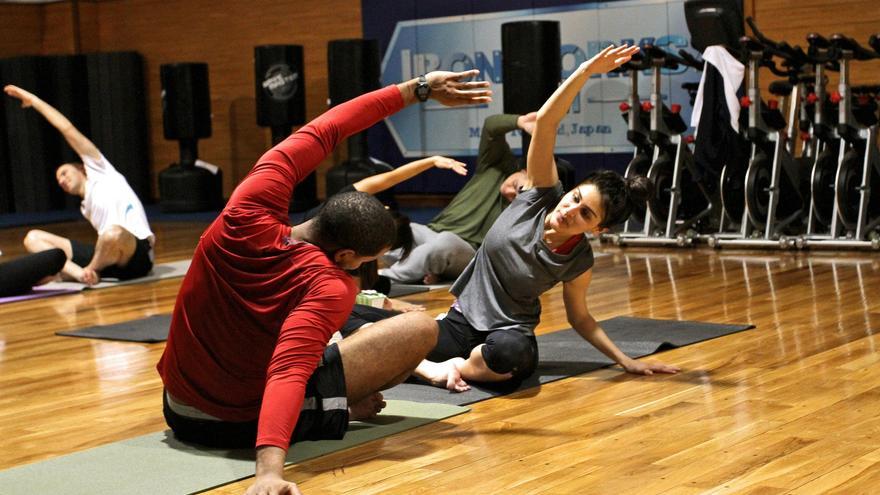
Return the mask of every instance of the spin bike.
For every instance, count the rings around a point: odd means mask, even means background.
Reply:
[[[826,236],[812,235],[805,236],[802,242],[805,247],[815,248],[826,247],[844,247],[880,249],[880,234],[877,230],[880,225],[880,157],[877,146],[878,118],[876,113],[878,105],[873,100],[878,88],[865,88],[862,94],[855,96],[850,81],[850,65],[853,60],[869,60],[880,57],[880,42],[875,34],[869,42],[875,50],[868,50],[852,39],[840,34],[834,34],[831,38],[831,44],[839,56],[840,76],[838,91],[831,98],[838,104],[838,116],[837,133],[839,137],[837,166],[834,178],[834,197],[829,229]],[[854,111],[853,101],[860,103],[858,111]],[[872,195],[872,189],[879,192]]]
[[[794,53],[798,51],[783,44],[765,43],[744,35],[740,41],[744,53],[748,58],[748,96],[742,97],[741,104],[748,114],[747,136],[752,145],[751,157],[747,166],[742,184],[744,189],[743,208],[739,230],[733,238],[722,234],[709,241],[713,246],[789,248],[795,246],[795,239],[784,235],[785,229],[801,219],[804,203],[800,190],[800,164],[792,157],[791,144],[787,137],[786,121],[780,110],[780,101],[770,100],[765,104],[761,98],[759,79],[759,67],[765,66],[778,75],[790,77],[797,72],[799,65]],[[786,80],[771,83],[769,91],[783,101],[789,96],[794,103],[798,101],[797,87]],[[790,71],[779,71],[771,60],[774,55],[784,57]],[[797,105],[793,103],[789,121],[797,119],[796,111]],[[725,184],[723,176],[721,187],[723,198]],[[753,32],[759,34],[754,24],[750,22]],[[734,182],[728,178],[728,183]]]
[[[680,105],[665,106],[662,96],[662,69],[676,70],[679,66],[694,67],[701,71],[702,65],[693,58],[687,59],[671,54],[656,46],[646,45],[642,49],[644,63],[652,69],[652,90],[650,102],[641,103],[639,112],[650,112],[648,135],[648,142],[652,148],[651,162],[645,174],[644,167],[648,155],[646,146],[637,147],[633,160],[627,170],[627,177],[630,173],[647,175],[654,183],[654,191],[644,212],[638,212],[643,218],[641,230],[634,233],[630,225],[638,220],[632,218],[627,222],[622,233],[614,235],[613,240],[620,245],[670,245],[685,246],[693,244],[696,234],[691,228],[702,218],[708,215],[713,207],[703,184],[696,180],[695,162],[687,140],[682,134],[688,128],[680,114]],[[640,139],[644,134],[644,127],[639,129]],[[632,93],[630,98],[637,97],[637,93]],[[630,108],[636,105],[628,102]],[[630,113],[630,123],[634,120]]]

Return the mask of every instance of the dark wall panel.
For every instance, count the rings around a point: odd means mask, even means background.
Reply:
[[[120,173],[124,175],[135,192],[144,203],[152,199],[150,175],[150,155],[144,80],[144,64],[142,56],[135,52],[115,52],[111,53],[95,53],[86,55],[89,89],[88,108],[91,125],[91,139]]]

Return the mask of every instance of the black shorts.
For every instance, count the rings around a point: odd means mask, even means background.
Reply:
[[[437,344],[425,359],[439,363],[455,357],[468,358],[474,348],[482,344],[486,344],[482,349],[482,355],[489,369],[501,374],[512,372],[515,379],[520,380],[533,374],[538,364],[538,349],[535,337],[513,330],[482,331],[474,328],[458,310],[451,307],[446,316],[438,321],[439,329]]]
[[[382,309],[360,304],[355,304],[345,324],[339,330],[343,337],[346,338],[364,325],[370,323],[374,323],[400,314],[401,312]]]
[[[341,356],[336,344],[331,344],[325,350],[321,361],[307,383],[304,402],[294,431],[290,443],[306,440],[342,439],[346,433],[349,419],[345,380]],[[180,415],[170,409],[165,392],[163,395],[163,412],[167,423],[178,440],[216,448],[254,448],[256,441],[258,421],[232,422],[192,418]]]
[[[148,239],[139,239],[136,244],[136,248],[134,253],[126,265],[121,267],[117,265],[108,266],[99,272],[100,278],[113,278],[121,280],[127,280],[142,277],[148,275],[153,267],[152,247]],[[79,266],[84,267],[90,263],[95,253],[95,246],[70,239],[72,251],[72,261]]]

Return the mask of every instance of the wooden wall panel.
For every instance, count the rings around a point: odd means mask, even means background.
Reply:
[[[834,33],[841,33],[853,38],[866,46],[869,35],[880,33],[880,8],[876,0],[799,0],[795,2],[791,0],[749,0],[753,5],[753,15],[760,29],[768,36],[774,39],[784,40],[793,45],[806,46],[805,36],[811,32],[817,32],[827,37]],[[880,84],[880,59],[875,61],[854,63],[851,72],[854,84]],[[837,77],[834,73],[830,74],[831,83],[836,83]]]
[[[26,5],[0,4],[0,44],[0,58],[10,57],[20,55],[31,55],[40,53],[43,27],[43,18],[41,6],[37,5]]]
[[[168,2],[160,0],[120,0],[97,3],[100,50],[135,50],[145,55],[154,185],[156,174],[178,158],[177,143],[163,140],[160,97],[159,68],[162,63],[197,61],[208,63],[213,117],[213,136],[200,142],[200,157],[224,170],[224,191],[226,196],[271,143],[268,131],[257,127],[255,116],[253,46],[275,43],[304,45],[307,117],[311,119],[326,110],[327,91],[326,46],[329,39],[361,37],[360,0],[302,0],[294,2],[279,2],[275,0],[257,0],[246,2],[234,0],[194,0],[186,2]]]
[[[73,13],[73,4],[68,2],[44,4],[43,9],[44,29],[41,42],[41,54],[72,54],[77,52],[76,41],[79,28],[75,26],[75,17]]]

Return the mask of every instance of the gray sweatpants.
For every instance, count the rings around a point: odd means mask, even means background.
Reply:
[[[468,243],[452,232],[435,232],[423,224],[411,223],[414,241],[413,248],[408,257],[400,261],[400,249],[389,252],[382,258],[388,268],[382,269],[378,272],[397,283],[421,283],[425,275],[429,273],[433,274],[444,280],[453,280],[458,277],[473,257],[476,250]]]

